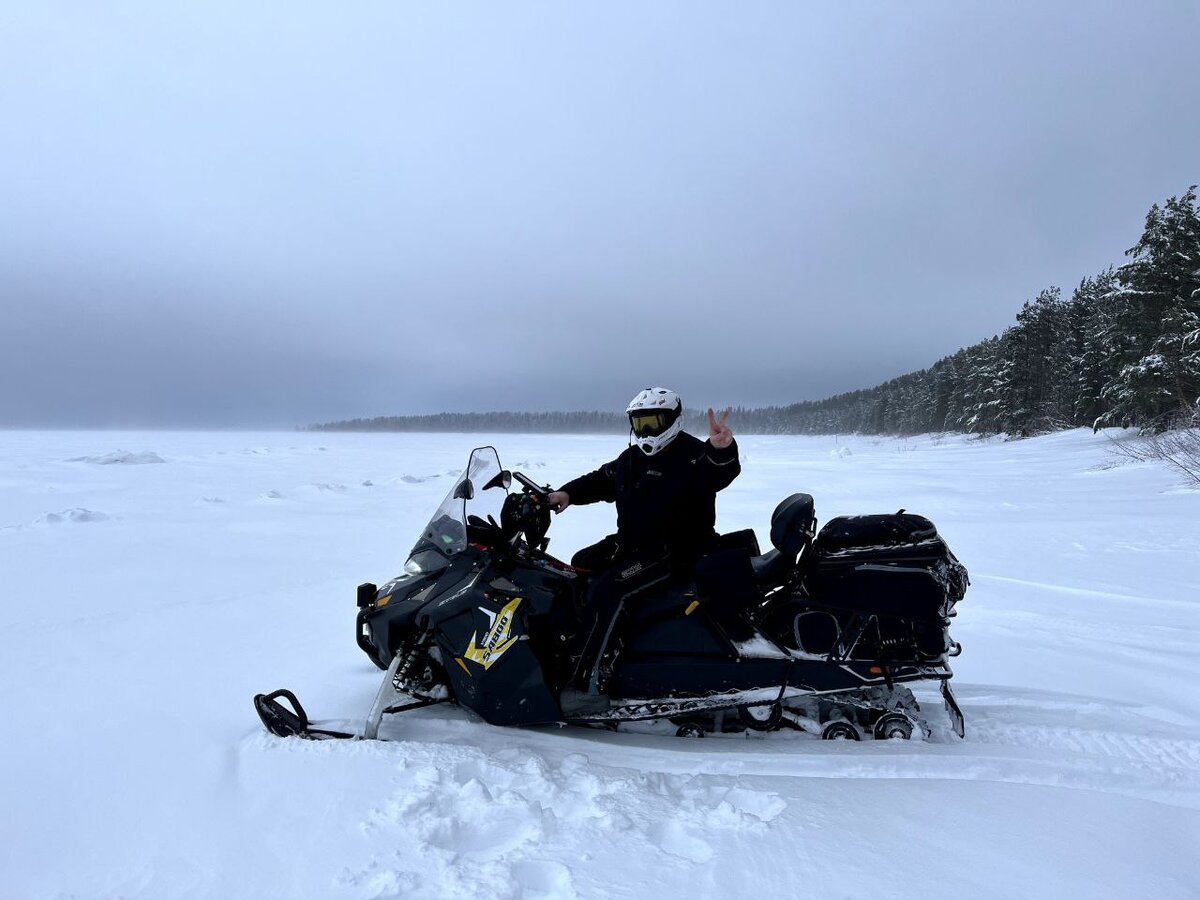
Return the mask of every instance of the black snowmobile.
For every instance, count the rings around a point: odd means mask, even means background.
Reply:
[[[752,530],[721,537],[721,548],[699,562],[693,582],[646,590],[625,602],[627,621],[601,661],[612,706],[602,713],[565,717],[557,701],[559,688],[570,678],[583,645],[587,574],[548,555],[549,491],[520,473],[503,470],[494,447],[474,449],[468,464],[412,549],[402,574],[380,587],[370,583],[358,586],[357,644],[386,674],[361,734],[314,729],[295,696],[285,689],[253,698],[266,729],[279,736],[377,738],[381,716],[442,702],[458,703],[493,725],[576,724],[614,728],[671,729],[682,736],[724,731],[798,729],[829,739],[926,737],[930,733],[907,683],[937,681],[955,732],[964,735],[963,718],[948,684],[952,673],[947,661],[962,649],[948,637],[949,621],[968,584],[967,573],[926,518],[904,513],[834,518],[817,533],[812,496],[794,493],[775,508],[770,529],[771,550],[761,555]],[[514,478],[523,490],[509,492]]]

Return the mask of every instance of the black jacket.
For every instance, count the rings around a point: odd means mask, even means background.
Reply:
[[[621,555],[670,552],[677,561],[693,560],[711,549],[715,542],[715,494],[729,485],[741,471],[736,441],[722,450],[682,431],[667,447],[653,456],[646,456],[639,448],[631,446],[616,459],[595,471],[564,484],[560,489],[569,495],[571,503],[581,505],[603,501],[617,503],[618,537]]]

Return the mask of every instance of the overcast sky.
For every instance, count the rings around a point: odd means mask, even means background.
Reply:
[[[1042,287],[1073,284],[1115,262],[1138,238],[1147,208],[1200,179],[1200,4],[1193,2],[865,3],[154,3],[10,3],[0,14],[0,426],[285,426],[339,418],[452,410],[618,408],[647,384],[675,386],[688,405],[786,403],[874,385],[1001,331]]]

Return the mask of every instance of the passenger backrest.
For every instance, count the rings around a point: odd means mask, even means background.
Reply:
[[[779,550],[782,555],[793,561],[812,540],[815,529],[815,514],[813,497],[805,493],[797,493],[788,497],[778,505],[772,515],[770,537],[772,545]]]

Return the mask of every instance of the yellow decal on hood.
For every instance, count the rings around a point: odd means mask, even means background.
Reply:
[[[477,644],[477,632],[472,635],[469,645],[464,654],[465,658],[481,665],[487,671],[519,638],[510,635],[511,627],[519,604],[522,598],[517,597],[501,609],[498,615],[480,606],[481,611],[491,619],[491,625],[484,637],[482,645]]]

